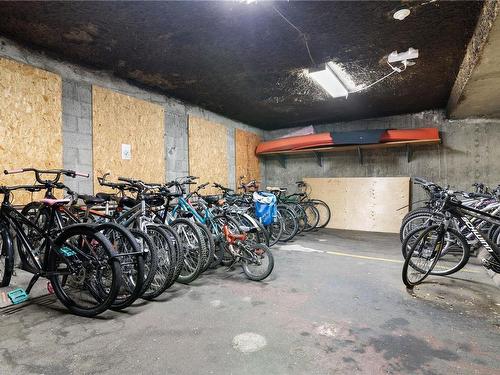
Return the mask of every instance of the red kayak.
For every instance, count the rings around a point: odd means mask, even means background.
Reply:
[[[424,140],[439,140],[439,132],[437,128],[420,128],[418,129],[378,129],[362,131],[334,132],[328,132],[301,136],[297,136],[267,141],[260,143],[256,149],[256,155],[282,151],[302,150],[312,148],[331,146],[384,143],[401,141]]]

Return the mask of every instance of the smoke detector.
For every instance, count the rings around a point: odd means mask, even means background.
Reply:
[[[400,21],[404,20],[405,18],[409,16],[411,12],[410,9],[406,8],[402,8],[398,10],[393,14],[393,18]]]

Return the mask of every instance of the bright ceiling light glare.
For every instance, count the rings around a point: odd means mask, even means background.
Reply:
[[[406,8],[403,8],[398,10],[393,14],[393,18],[400,21],[404,20],[405,18],[409,16],[411,12],[410,9]]]
[[[320,86],[329,94],[334,98],[343,97],[347,98],[349,92],[343,83],[329,65],[329,63],[326,63],[323,69],[312,69],[308,70],[308,75]]]

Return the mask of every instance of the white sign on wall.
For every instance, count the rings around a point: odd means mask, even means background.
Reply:
[[[121,147],[121,156],[123,160],[131,160],[131,145],[129,144],[122,144]]]

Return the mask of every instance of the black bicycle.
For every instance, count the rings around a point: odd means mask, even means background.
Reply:
[[[0,192],[4,197],[0,210],[1,256],[1,262],[5,265],[1,280],[1,286],[8,286],[14,267],[14,257],[13,232],[18,240],[18,251],[22,269],[34,274],[26,290],[28,295],[38,278],[43,277],[48,279],[58,299],[72,312],[78,315],[89,317],[102,313],[110,307],[118,295],[122,278],[120,264],[113,246],[103,234],[84,224],[76,224],[61,228],[55,224],[56,212],[64,205],[68,203],[69,199],[44,199],[40,202],[48,208],[48,221],[41,227],[16,210],[10,202],[13,191],[20,190],[35,192],[45,189],[45,185],[19,185],[15,186],[0,186]],[[33,242],[27,233],[26,228],[37,235],[38,240]],[[24,169],[5,171],[6,174],[21,173]],[[77,175],[74,171],[66,171],[70,174]]]
[[[467,264],[470,250],[468,242],[464,235],[452,227],[452,222],[458,222],[459,227],[467,228],[482,245],[478,255],[484,267],[496,273],[500,273],[500,247],[480,231],[478,224],[484,221],[493,225],[500,225],[500,217],[482,211],[465,205],[458,199],[453,191],[441,189],[436,212],[444,217],[437,224],[416,228],[406,236],[403,246],[406,256],[402,274],[404,284],[410,289],[419,284],[429,275],[447,275],[457,272]],[[450,254],[453,260],[453,254],[460,254],[455,259],[454,263],[450,265]],[[474,222],[468,217],[473,217],[481,220]],[[447,271],[440,273],[440,268]],[[446,263],[441,265],[441,261]]]

